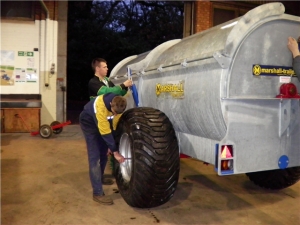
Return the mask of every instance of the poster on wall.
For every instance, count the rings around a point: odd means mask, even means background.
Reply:
[[[27,81],[26,80],[25,68],[15,68],[14,73],[15,71],[15,82],[19,83],[23,83]]]
[[[32,57],[28,57],[27,60],[27,67],[32,68],[34,68],[35,64],[34,63],[34,58]]]
[[[1,50],[0,69],[1,67],[1,80],[0,85],[6,85],[4,86],[10,85],[8,86],[14,85],[14,77],[13,79],[14,71],[14,61],[15,63],[14,51],[11,51]]]
[[[26,65],[26,69],[22,68],[20,74],[22,74],[18,79],[22,80],[23,83],[24,79],[26,83],[36,83],[38,80],[37,70],[35,67],[35,63],[34,52],[28,51],[18,51],[18,61],[22,62],[23,65]],[[16,75],[16,80],[17,78],[17,73]],[[25,75],[25,79],[24,77]]]
[[[32,68],[27,68],[26,71],[26,82],[37,82],[38,77],[37,76],[36,69]]]

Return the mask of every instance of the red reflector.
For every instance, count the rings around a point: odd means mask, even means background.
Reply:
[[[222,145],[221,152],[221,158],[232,158],[233,156],[232,145],[224,145],[223,147]]]
[[[280,94],[275,97],[278,98],[299,98],[300,100],[300,95],[298,94],[297,87],[292,83],[285,83],[280,86]]]

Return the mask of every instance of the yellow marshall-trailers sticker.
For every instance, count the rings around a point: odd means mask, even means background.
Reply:
[[[157,83],[156,86],[156,95],[159,96],[164,95],[165,97],[168,96],[168,95],[173,97],[174,98],[183,98],[184,96],[184,81],[172,81],[174,82],[169,82],[165,84]]]
[[[292,67],[278,66],[266,65],[262,65],[254,64],[252,68],[253,75],[258,76],[262,76],[260,75],[267,76],[291,76],[295,77],[297,76],[295,73],[295,72]]]

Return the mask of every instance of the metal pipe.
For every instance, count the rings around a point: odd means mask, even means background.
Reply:
[[[49,11],[43,0],[40,0],[40,2],[42,6],[46,12],[47,14],[47,18],[49,18]]]
[[[49,19],[49,11],[43,0],[40,0],[41,5],[46,13],[45,26],[44,48],[44,77],[45,87],[48,87],[49,85],[49,78],[47,70],[48,67],[46,58],[48,50],[47,35],[47,26]]]

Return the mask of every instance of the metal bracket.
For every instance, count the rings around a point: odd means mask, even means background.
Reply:
[[[137,75],[137,76],[141,76],[145,74],[144,68],[143,70],[138,72]]]
[[[291,100],[285,100],[287,101],[282,101],[280,102],[279,111],[279,137],[281,137],[286,130],[287,134],[288,136],[289,134],[289,127],[291,120]]]
[[[213,56],[222,68],[224,68],[224,69],[229,67],[231,60],[231,58],[226,56],[222,53],[219,50],[217,53],[216,51],[213,55]]]
[[[187,67],[188,63],[187,64],[187,59],[183,59],[185,60],[181,63],[181,66],[186,67]]]
[[[162,72],[163,70],[163,69],[161,64],[157,69],[158,71]]]

